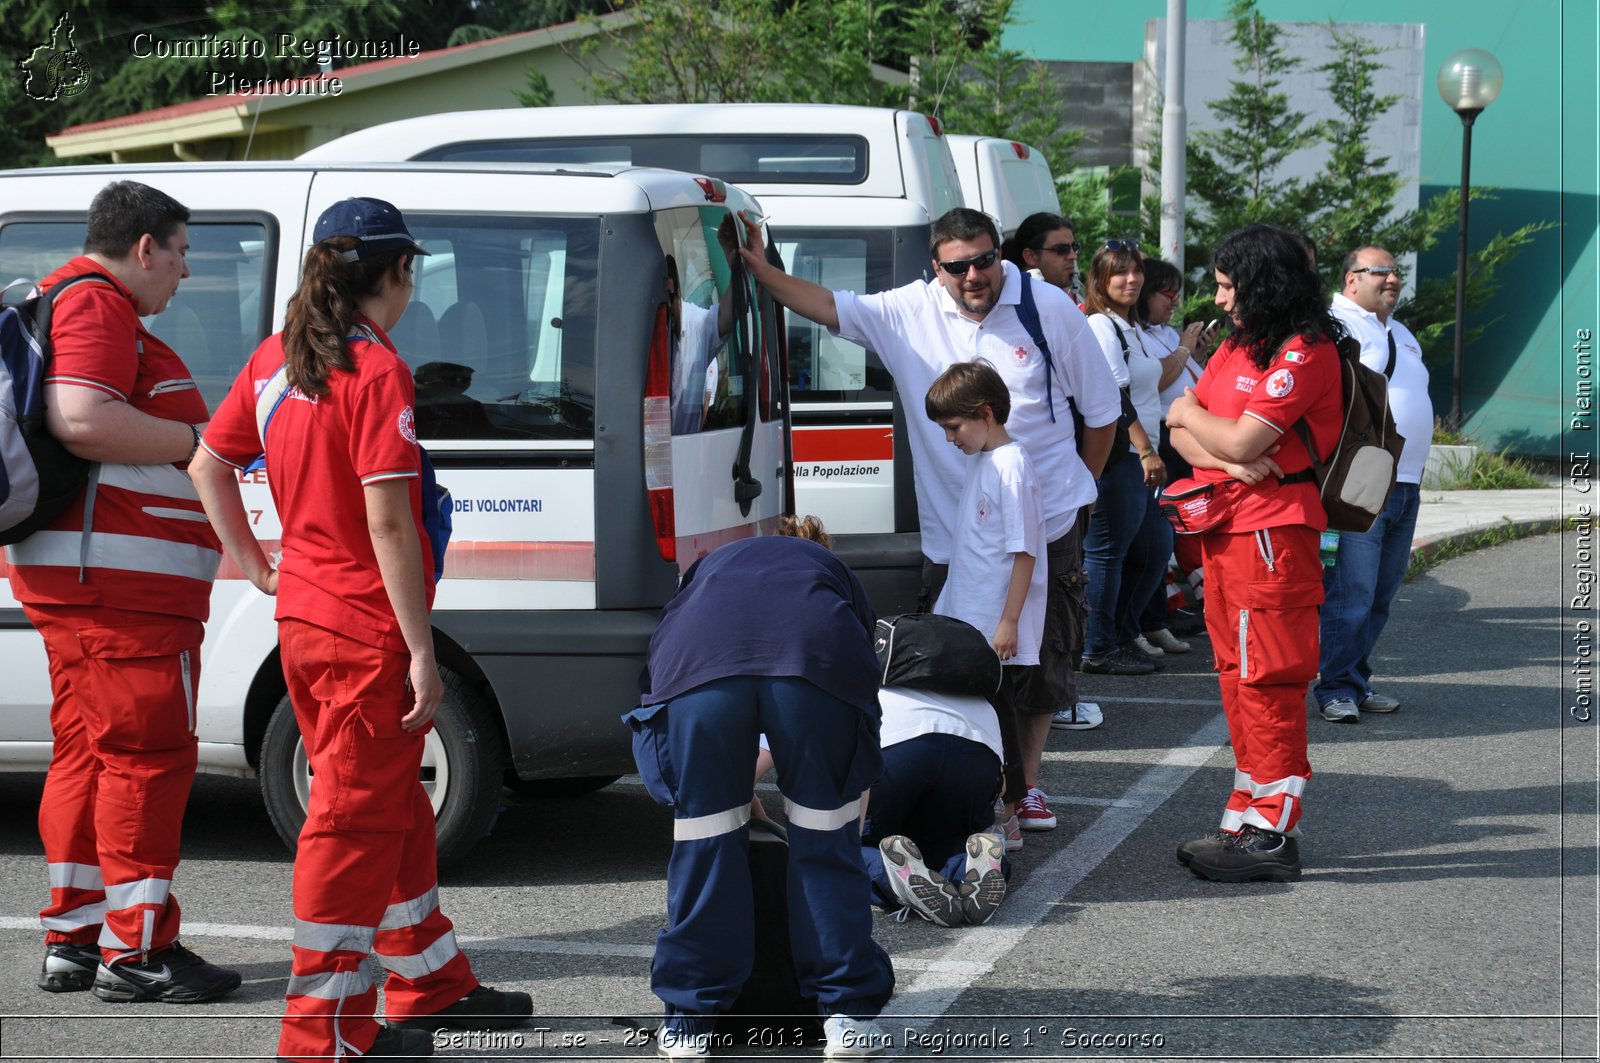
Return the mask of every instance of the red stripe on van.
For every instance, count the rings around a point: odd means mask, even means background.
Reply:
[[[893,457],[893,432],[891,427],[849,428],[797,428],[793,432],[794,460],[798,462],[859,461],[866,460],[891,461]]]
[[[458,579],[536,580],[594,582],[596,577],[594,542],[536,542],[466,541],[452,539],[446,557],[446,578]],[[226,556],[218,572],[218,579],[244,579],[244,573]],[[269,553],[280,550],[280,542],[273,540],[264,540],[261,547]]]
[[[780,519],[774,515],[753,524],[747,524],[690,535],[677,537],[677,556],[680,567],[685,570],[696,560],[720,546],[744,538],[775,533]]]

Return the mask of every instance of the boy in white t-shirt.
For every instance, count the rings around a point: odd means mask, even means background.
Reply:
[[[1005,746],[1005,799],[1007,819],[1026,792],[1019,754],[1013,694],[1027,679],[1029,669],[1039,666],[1046,600],[1046,566],[1040,558],[1047,541],[1039,485],[1027,452],[1004,428],[1011,409],[1010,391],[993,366],[981,360],[954,364],[936,379],[925,398],[925,411],[945,432],[946,439],[969,457],[959,508],[951,521],[952,543],[948,579],[932,611],[964,620],[989,637],[1005,667],[1001,690],[995,700]]]

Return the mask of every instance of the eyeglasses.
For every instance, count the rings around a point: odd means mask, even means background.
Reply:
[[[1151,294],[1163,296],[1171,300],[1175,301],[1179,298],[1180,294],[1179,290],[1167,289],[1154,289]]]
[[[1048,252],[1063,256],[1074,255],[1080,252],[1082,245],[1076,241],[1040,247],[1039,251]]]
[[[993,266],[999,255],[998,250],[992,249],[977,256],[965,259],[942,261],[938,263],[940,269],[953,276],[960,277],[965,276],[970,268],[976,267],[980,271],[985,270]]]
[[[1123,240],[1109,239],[1103,245],[1103,249],[1114,252],[1125,250],[1137,253],[1140,249],[1139,244],[1131,240]]]
[[[1402,276],[1402,272],[1399,267],[1374,266],[1352,269],[1350,273],[1367,273],[1377,278],[1381,279],[1392,275],[1398,278]]]

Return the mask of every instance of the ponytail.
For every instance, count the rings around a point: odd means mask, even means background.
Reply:
[[[351,371],[355,367],[345,341],[356,323],[359,301],[380,292],[383,278],[401,259],[411,257],[412,251],[380,253],[349,262],[343,254],[361,242],[351,237],[336,236],[312,245],[305,256],[300,284],[289,300],[281,342],[284,350],[287,382],[309,396],[326,395],[329,377],[336,371]]]

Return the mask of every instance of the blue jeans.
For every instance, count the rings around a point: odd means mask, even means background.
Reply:
[[[1342,698],[1360,703],[1370,692],[1371,668],[1369,658],[1390,616],[1390,607],[1407,571],[1420,500],[1419,485],[1397,482],[1382,513],[1366,533],[1340,532],[1336,566],[1324,570],[1325,600],[1320,611],[1320,678],[1313,691],[1319,706]]]
[[[1097,484],[1098,497],[1085,540],[1085,569],[1089,582],[1086,592],[1088,611],[1084,648],[1085,656],[1100,657],[1132,643],[1140,633],[1140,617],[1161,580],[1172,546],[1170,528],[1155,503],[1152,490],[1144,484],[1143,470],[1136,454],[1113,455]]]

